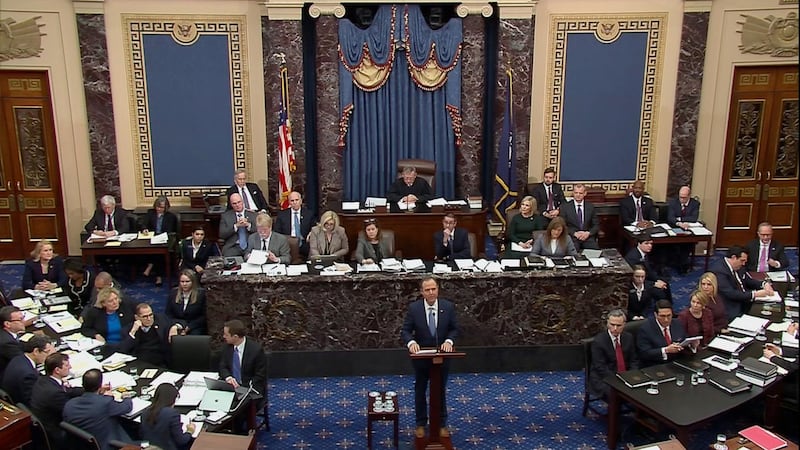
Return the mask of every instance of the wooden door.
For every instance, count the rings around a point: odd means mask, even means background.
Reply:
[[[56,253],[64,255],[67,250],[66,233],[59,167],[47,72],[21,71],[0,71],[0,154],[0,259],[23,259],[28,256],[37,241],[44,239],[52,241]]]
[[[798,70],[796,66],[742,67],[735,70],[724,162],[716,245],[723,247],[745,243],[755,238],[758,224],[766,220],[774,226],[774,239],[786,245],[797,246],[798,238],[798,119]]]

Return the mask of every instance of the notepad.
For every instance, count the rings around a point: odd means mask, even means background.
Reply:
[[[765,450],[775,450],[786,447],[788,443],[773,433],[757,425],[755,425],[740,431],[739,434]]]
[[[122,243],[123,242],[117,241],[107,241],[104,246],[107,247],[120,247]]]

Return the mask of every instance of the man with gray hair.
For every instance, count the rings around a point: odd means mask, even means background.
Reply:
[[[127,214],[122,208],[116,208],[116,201],[114,197],[110,195],[104,195],[99,201],[99,207],[95,212],[93,216],[85,226],[86,233],[109,237],[114,236],[131,231],[128,219]]]
[[[594,337],[591,347],[591,365],[589,385],[590,393],[596,396],[607,398],[609,387],[603,380],[609,375],[639,368],[639,364],[634,337],[631,333],[624,331],[626,320],[625,312],[621,309],[613,309],[608,314],[606,321],[606,329]]]
[[[402,202],[407,204],[424,203],[433,198],[433,190],[426,180],[417,176],[416,168],[408,166],[403,168],[401,177],[396,180],[391,186],[387,194],[387,200],[392,203]]]

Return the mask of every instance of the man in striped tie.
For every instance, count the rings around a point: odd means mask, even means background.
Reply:
[[[636,351],[634,334],[624,331],[626,320],[625,312],[620,309],[613,309],[608,314],[607,321],[607,329],[594,336],[591,347],[591,368],[589,374],[590,392],[593,396],[606,398],[610,387],[603,380],[609,375],[639,368],[639,361]]]

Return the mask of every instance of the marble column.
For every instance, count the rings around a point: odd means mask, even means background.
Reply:
[[[91,158],[94,179],[95,193],[97,198],[107,194],[112,195],[121,202],[121,197],[112,96],[110,86],[110,75],[104,18],[103,14],[77,14],[76,18],[81,57],[88,121]]]
[[[341,200],[343,196],[343,153],[338,147],[339,112],[338,67],[339,63],[338,54],[338,19],[333,16],[325,15],[319,17],[316,22],[317,50],[317,127],[318,160],[319,176],[320,202],[321,210],[326,210],[329,201]]]
[[[480,194],[483,132],[484,127],[483,118],[483,109],[485,100],[485,45],[484,18],[479,15],[469,15],[463,19],[463,39],[461,59],[462,69],[462,144],[456,153],[456,197],[462,198],[468,195],[476,195]]]
[[[501,19],[499,31],[499,54],[498,81],[505,80],[505,70],[511,69],[513,74],[513,89],[512,108],[515,124],[514,134],[515,142],[515,153],[517,179],[512,188],[524,187],[528,178],[528,165],[530,146],[530,136],[532,73],[534,34],[534,19]],[[496,115],[493,156],[497,159],[497,147],[502,129],[502,124],[505,106],[504,101],[506,94],[505,82],[500,82],[497,91],[497,97],[494,102]],[[540,156],[542,151],[540,143],[534,143],[534,152]]]
[[[709,18],[709,13],[705,12],[684,13],[678,76],[676,90],[667,190],[668,197],[676,196],[681,185],[690,184],[692,180],[700,100]]]
[[[296,163],[296,170],[292,177],[293,187],[303,192],[306,181],[305,133],[304,109],[302,27],[302,22],[298,20],[270,20],[266,17],[262,17],[262,49],[263,55],[267,145],[269,188],[268,194],[270,203],[278,204],[280,192],[279,186],[278,131],[279,112],[281,97],[280,64],[281,60],[280,54],[284,54],[288,77],[289,111],[292,128],[292,139]]]

